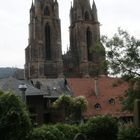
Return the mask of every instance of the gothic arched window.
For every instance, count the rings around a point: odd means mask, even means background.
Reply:
[[[50,60],[51,58],[51,29],[49,25],[50,24],[46,24],[45,29],[45,53],[46,51],[45,55],[47,60]]]
[[[89,20],[89,12],[87,10],[85,13],[85,19],[86,21]]]
[[[46,6],[44,10],[44,15],[46,16],[50,16],[50,11],[48,6]]]
[[[92,32],[91,32],[89,27],[88,27],[86,32],[86,36],[87,46],[87,52],[88,60],[91,61],[92,61],[92,52],[91,48],[92,42],[91,44],[92,40]]]

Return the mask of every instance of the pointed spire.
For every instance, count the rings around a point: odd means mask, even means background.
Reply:
[[[92,9],[93,16],[95,21],[98,21],[97,10],[96,5],[94,1],[95,0],[93,0]]]
[[[91,8],[89,0],[74,0],[74,4],[73,2],[74,7],[78,7]]]
[[[33,0],[32,0],[31,9],[33,8],[34,4],[33,5]]]
[[[72,0],[71,2],[71,9],[72,7]]]
[[[94,0],[93,0],[92,9],[92,10],[96,10],[97,11],[96,5]]]
[[[32,1],[30,11],[30,12],[34,10],[34,4],[33,0]]]

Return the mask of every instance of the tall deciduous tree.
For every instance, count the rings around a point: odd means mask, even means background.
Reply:
[[[30,132],[31,128],[31,124],[28,113],[24,104],[18,97],[11,93],[6,93],[0,92],[0,139],[3,140],[26,140]]]
[[[103,36],[102,39],[102,41],[106,48],[107,52],[107,56],[109,64],[109,66],[112,71],[111,71],[112,73],[110,74],[118,74],[122,76],[135,77],[140,76],[140,40],[138,40],[133,36],[129,35],[129,33],[128,32],[123,30],[119,28],[118,29],[118,33],[114,34],[115,35],[111,38],[106,37],[108,36]]]
[[[136,98],[140,98],[140,96],[138,96],[138,91],[140,94],[140,85],[137,83],[139,83],[140,73],[140,40],[136,39],[135,37],[130,35],[127,31],[121,30],[123,29],[118,28],[118,32],[111,38],[106,37],[108,36],[103,36],[101,40],[102,40],[102,42],[106,48],[107,52],[107,57],[109,69],[109,71],[111,74],[121,76],[125,80],[129,82],[129,89],[125,92],[125,96],[128,98],[123,98],[122,102],[124,106],[124,109],[131,110],[133,109],[133,105],[134,101]]]

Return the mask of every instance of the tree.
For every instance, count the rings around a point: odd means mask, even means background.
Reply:
[[[97,117],[90,118],[85,124],[81,126],[80,131],[81,129],[82,134],[86,135],[88,140],[117,140],[118,127],[118,123],[116,119],[110,116],[95,116]]]
[[[64,115],[65,120],[74,121],[80,121],[82,117],[82,113],[86,111],[87,107],[87,99],[86,101],[85,97],[81,96],[77,97],[72,97],[67,95],[63,95],[61,96],[53,103],[53,107],[58,109],[58,108],[62,110]]]
[[[122,76],[122,77],[126,77],[127,76],[129,78],[139,77],[140,75],[140,40],[137,40],[134,36],[130,36],[128,32],[123,30],[119,28],[118,29],[118,33],[114,34],[115,35],[111,38],[106,37],[108,36],[103,36],[101,40],[102,40],[102,42],[106,48],[107,52],[107,58],[109,66],[109,67],[111,70],[111,74],[115,74],[114,75],[118,74]]]
[[[0,96],[0,139],[3,140],[26,140],[30,132],[31,128],[31,124],[28,113],[25,106],[22,101],[21,101],[19,97],[18,97],[12,93],[9,92],[9,93],[0,92],[1,93]]]
[[[132,79],[129,81],[129,85],[130,85],[128,89],[128,90],[125,91],[124,95],[125,96],[121,98],[122,103],[123,107],[122,109],[124,110],[128,110],[133,112],[134,107],[134,103],[135,99],[140,99],[140,79],[138,78],[134,78],[136,79]]]
[[[101,74],[105,74],[106,76],[107,72],[107,62],[105,58],[106,53],[105,50],[105,49],[102,43],[100,42],[102,41],[97,41],[97,43],[96,43],[94,48],[90,48],[89,53],[91,53],[92,56],[93,54],[93,62],[95,63],[89,63],[89,67],[92,69],[89,69],[89,74],[94,75],[92,76],[97,77]]]
[[[81,96],[80,96],[73,98],[73,101],[74,103],[72,107],[73,109],[73,115],[76,121],[81,121],[82,117],[82,115],[87,109],[87,105],[88,103],[85,97]]]
[[[107,57],[109,69],[110,74],[117,75],[121,77],[129,83],[129,88],[125,93],[125,98],[120,98],[122,99],[123,109],[132,111],[133,109],[134,100],[138,98],[139,99],[140,99],[140,95],[137,93],[140,93],[140,40],[136,39],[135,37],[130,35],[127,31],[121,30],[123,29],[118,28],[118,32],[111,38],[106,37],[108,36],[103,36],[101,40],[102,40],[102,42],[106,48],[107,52]]]
[[[60,96],[53,104],[53,107],[57,109],[61,109],[63,112],[63,113],[65,120],[69,118],[71,111],[72,108],[71,107],[73,103],[72,97],[68,95],[64,95]]]

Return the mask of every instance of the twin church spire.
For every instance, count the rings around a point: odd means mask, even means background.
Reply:
[[[25,50],[26,58],[25,71],[25,75],[27,79],[43,78],[52,78],[61,77],[66,74],[70,72],[74,73],[78,73],[83,76],[86,75],[90,75],[90,64],[94,62],[95,56],[92,52],[91,54],[89,50],[95,48],[95,43],[99,40],[100,36],[99,25],[97,17],[97,10],[95,4],[93,0],[93,5],[91,8],[89,0],[74,0],[70,12],[70,22],[71,20],[70,29],[70,50],[69,55],[70,53],[69,61],[70,63],[66,62],[64,55],[62,59],[61,33],[61,28],[59,14],[59,6],[57,0],[33,0],[30,11],[29,35],[29,44]]]

